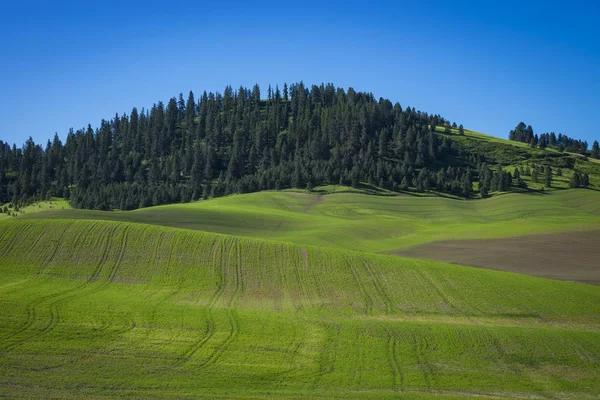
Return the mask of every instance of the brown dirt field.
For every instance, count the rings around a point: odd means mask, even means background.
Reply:
[[[581,282],[600,286],[600,231],[584,232],[534,235],[497,239],[465,240],[434,242],[409,248],[390,251],[385,253],[407,257],[436,260],[476,267],[506,271],[547,278]]]

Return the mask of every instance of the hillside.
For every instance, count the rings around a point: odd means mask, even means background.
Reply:
[[[506,141],[467,129],[444,118],[351,89],[299,84],[268,89],[266,100],[257,86],[179,98],[102,121],[98,128],[71,130],[63,143],[57,135],[45,147],[28,140],[21,149],[0,141],[0,398],[324,398],[401,398],[412,399],[515,398],[580,399],[600,397],[600,276],[598,266],[600,231],[600,159],[597,143],[590,153],[586,143],[561,134],[533,134],[533,129],[521,122]]]
[[[57,135],[43,147],[29,139],[21,148],[0,141],[0,203],[11,203],[18,207],[51,197],[67,198],[74,208],[105,210],[118,209],[127,210],[266,190],[307,189],[325,185],[346,185],[358,189],[367,188],[389,194],[409,193],[432,194],[464,198],[485,197],[504,192],[527,192],[573,187],[598,187],[600,183],[600,164],[587,159],[586,155],[600,156],[581,148],[582,155],[560,152],[553,148],[533,148],[521,142],[500,140],[464,129],[437,114],[419,111],[382,98],[378,100],[370,93],[338,88],[330,84],[308,87],[301,83],[268,90],[266,99],[262,97],[260,87],[232,89],[230,85],[221,93],[203,93],[198,102],[191,91],[186,102],[182,95],[156,104],[149,110],[133,108],[130,114],[117,115],[110,120],[102,120],[98,128],[71,129],[63,143]]]
[[[594,239],[600,230],[600,191],[573,189],[536,194],[511,194],[470,201],[439,197],[399,196],[376,196],[354,193],[317,194],[294,192],[265,192],[231,196],[200,202],[155,207],[125,212],[108,212],[70,209],[56,209],[20,215],[18,219],[90,219],[123,221],[158,225],[343,249],[391,253],[522,273],[599,284],[600,278],[597,268],[598,249]]]
[[[56,220],[23,221],[19,218],[0,222],[0,394],[9,397],[56,397],[265,398],[321,397],[326,398],[466,398],[482,396],[496,398],[591,398],[599,396],[600,291],[598,287],[397,257],[276,242],[123,222]]]

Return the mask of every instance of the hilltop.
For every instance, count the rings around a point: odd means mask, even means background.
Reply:
[[[527,192],[573,187],[598,187],[600,183],[600,163],[588,159],[587,155],[600,156],[596,148],[593,152],[576,147],[583,154],[567,153],[572,147],[539,147],[518,141],[505,141],[473,132],[436,114],[419,111],[363,92],[338,88],[330,84],[309,87],[299,83],[268,90],[265,100],[257,84],[251,89],[241,87],[235,91],[229,86],[221,93],[203,93],[198,102],[191,91],[186,102],[182,95],[154,105],[151,110],[137,110],[102,121],[97,129],[87,128],[69,132],[64,145],[57,135],[45,147],[28,140],[21,149],[0,141],[0,202],[22,207],[34,201],[57,197],[67,199],[76,208],[105,210],[116,209],[126,210],[219,197],[230,194],[294,188],[311,190],[322,185],[340,185],[390,194],[425,193],[464,198],[486,197],[501,192]]]

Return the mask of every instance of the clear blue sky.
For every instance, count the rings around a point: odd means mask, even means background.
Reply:
[[[522,119],[537,132],[556,131],[591,142],[600,138],[600,125],[595,120],[600,114],[600,31],[597,27],[598,6],[590,2],[453,1],[369,2],[346,1],[290,2],[283,1],[249,4],[245,2],[127,1],[30,2],[25,1],[4,2],[0,15],[0,139],[20,145],[30,136],[43,143],[56,132],[63,139],[70,127],[98,126],[101,120],[164,100],[181,93],[223,90],[228,83],[235,87],[260,84],[264,94],[268,85],[303,81],[308,84],[327,82],[366,91],[421,110],[439,114],[466,127],[502,137]]]

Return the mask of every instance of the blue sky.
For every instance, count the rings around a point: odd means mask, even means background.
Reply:
[[[437,113],[468,128],[503,137],[522,119],[537,132],[556,131],[591,142],[600,138],[600,128],[595,120],[600,110],[600,33],[594,20],[600,11],[597,5],[575,1],[565,3],[513,1],[494,2],[454,1],[377,1],[259,2],[139,2],[32,2],[27,0],[3,3],[0,15],[0,139],[20,145],[30,136],[43,143],[57,132],[63,139],[70,127],[77,129],[125,113],[183,93],[221,90],[230,83],[234,88],[259,83],[265,94],[267,85],[303,81],[308,84],[327,82],[366,91],[428,112]]]

